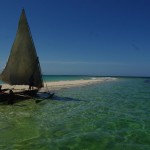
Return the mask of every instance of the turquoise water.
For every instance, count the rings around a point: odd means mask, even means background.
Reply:
[[[48,82],[55,81],[59,81],[74,80],[89,79],[93,78],[90,76],[75,75],[43,75],[43,80],[46,81],[50,81]]]
[[[64,89],[56,92],[56,95],[53,100],[44,100],[40,103],[36,104],[34,99],[29,101],[23,101],[12,106],[0,105],[0,149],[5,150],[34,150],[32,149],[41,150],[113,150],[150,150],[150,78],[118,78],[117,80],[93,85],[80,87],[76,88]]]

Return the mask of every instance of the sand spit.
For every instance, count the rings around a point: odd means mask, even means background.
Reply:
[[[45,91],[48,86],[48,89],[52,91],[59,90],[65,88],[75,87],[80,86],[84,86],[88,85],[95,84],[103,82],[113,81],[117,79],[115,78],[109,77],[106,77],[102,78],[93,78],[86,80],[80,79],[82,80],[74,80],[60,81],[56,81],[48,82],[44,83],[44,87],[40,90],[43,91]],[[28,89],[28,86],[24,85],[19,85],[11,86],[7,84],[3,84],[2,88],[8,88],[13,90],[13,89],[15,90]]]

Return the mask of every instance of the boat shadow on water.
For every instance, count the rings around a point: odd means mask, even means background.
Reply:
[[[85,100],[78,99],[76,98],[66,97],[54,95],[54,93],[48,97],[45,96],[45,94],[42,94],[41,97],[26,97],[28,96],[24,97],[17,97],[15,100],[14,98],[12,103],[8,98],[7,102],[6,100],[4,101],[0,101],[0,105],[13,105],[17,106],[17,104],[22,102],[25,101],[35,101],[36,105],[38,103],[52,101],[61,101],[72,102],[70,101],[74,102],[78,102],[85,101]]]
[[[84,100],[74,98],[66,97],[55,96],[51,99],[53,100],[62,101],[72,101],[79,102]]]
[[[48,98],[43,98],[35,100],[36,103],[39,103],[45,101],[66,101],[70,102],[71,101],[76,102],[80,102],[85,100],[78,99],[76,98],[66,97],[54,95],[52,97]]]

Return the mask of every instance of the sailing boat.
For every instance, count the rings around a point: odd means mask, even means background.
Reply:
[[[9,84],[10,85],[27,85],[35,87],[35,89],[30,89],[19,92],[14,92],[14,95],[16,95],[20,94],[33,96],[37,93],[39,89],[43,87],[43,82],[42,78],[41,69],[36,50],[32,37],[24,9],[23,9],[21,14],[15,39],[11,49],[10,55],[7,62],[6,66],[2,72],[0,76],[0,79],[4,82]],[[0,94],[0,98],[1,98],[3,94]],[[6,96],[6,92],[4,95]],[[9,98],[9,94],[7,94],[8,96]]]

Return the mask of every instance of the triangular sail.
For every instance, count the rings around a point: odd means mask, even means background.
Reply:
[[[32,38],[30,30],[26,17],[24,9],[23,8],[20,18],[18,26],[18,28],[15,40],[14,41],[8,61],[5,68],[2,73],[1,76],[2,81],[3,81],[11,85],[28,85],[30,84],[31,76],[33,79],[33,86],[37,87],[41,87],[43,86],[43,82],[42,80],[40,66],[37,55],[36,51]]]

